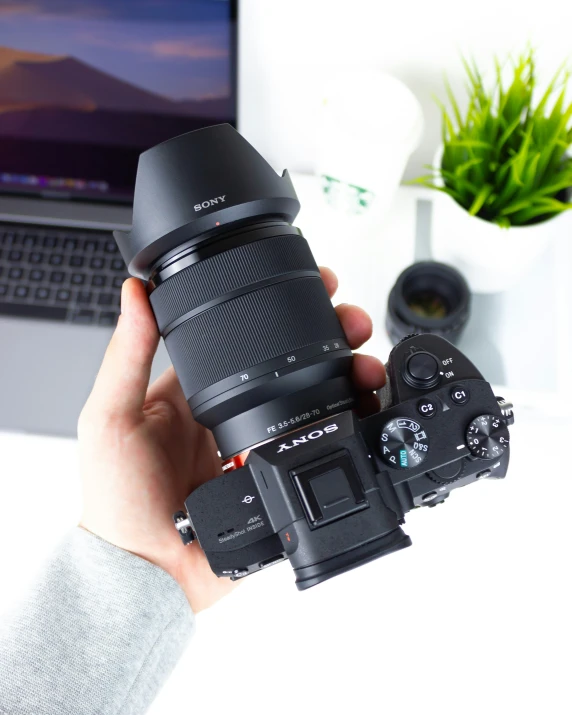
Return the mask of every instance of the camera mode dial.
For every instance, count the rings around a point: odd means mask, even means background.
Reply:
[[[423,462],[429,452],[429,438],[419,423],[408,418],[397,418],[385,424],[382,430],[380,445],[381,457],[386,464],[394,468],[401,469],[413,468]]]
[[[466,436],[467,445],[470,451],[475,457],[491,460],[500,457],[505,451],[509,444],[510,437],[508,429],[502,418],[491,414],[485,414],[477,417],[470,423],[467,429]]]

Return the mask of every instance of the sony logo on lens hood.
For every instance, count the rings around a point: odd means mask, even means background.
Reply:
[[[308,442],[308,440],[314,440],[319,438],[326,434],[334,432],[338,430],[338,425],[334,423],[326,426],[322,429],[315,430],[306,435],[292,440],[291,444],[282,444],[277,451],[278,454],[282,452]]]
[[[204,208],[208,208],[219,203],[225,203],[226,194],[215,198],[204,201],[198,204],[194,205],[195,212],[201,211]]]

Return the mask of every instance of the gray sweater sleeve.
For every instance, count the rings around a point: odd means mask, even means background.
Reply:
[[[133,715],[145,712],[176,663],[194,629],[194,617],[183,591],[167,573],[150,563],[116,547],[80,528],[70,532],[48,563],[26,599],[0,623],[0,715]]]

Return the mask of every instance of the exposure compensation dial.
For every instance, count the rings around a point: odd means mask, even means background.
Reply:
[[[487,414],[479,416],[472,421],[467,428],[466,437],[467,445],[471,453],[476,457],[483,459],[495,459],[501,456],[505,451],[509,444],[510,437],[508,429],[502,418],[491,414]]]

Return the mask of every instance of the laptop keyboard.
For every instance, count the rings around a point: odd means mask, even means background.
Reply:
[[[122,283],[129,275],[111,233],[71,229],[44,228],[32,225],[0,224],[0,315],[73,322],[71,323],[111,326],[116,324],[120,310],[120,296]]]

